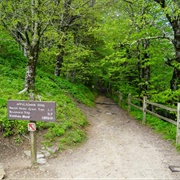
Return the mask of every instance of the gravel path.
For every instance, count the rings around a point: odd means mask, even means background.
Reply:
[[[95,108],[90,108],[80,105],[80,107],[85,114],[91,125],[87,129],[88,135],[88,139],[84,144],[79,147],[63,152],[53,159],[49,159],[47,165],[42,165],[36,170],[30,170],[24,169],[18,172],[20,174],[11,173],[8,177],[26,177],[24,179],[41,177],[45,179],[51,178],[56,179],[124,179],[180,179],[180,172],[171,172],[168,166],[180,166],[180,156],[170,142],[162,140],[160,136],[154,133],[148,128],[139,124],[138,122],[127,116],[126,112],[117,107],[117,105],[107,105],[113,101],[104,97],[100,97],[96,100],[99,102],[106,102],[107,104],[97,104]]]

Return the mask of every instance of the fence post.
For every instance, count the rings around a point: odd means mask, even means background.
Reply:
[[[180,145],[180,103],[178,103],[177,110],[177,125],[176,138],[176,148],[179,143]]]
[[[145,124],[146,118],[146,110],[147,106],[146,102],[147,98],[145,95],[143,98],[143,115],[142,124]]]
[[[131,109],[131,94],[129,94],[128,97],[128,113],[130,113]]]
[[[119,96],[120,106],[122,109],[122,94],[123,93],[119,92]]]

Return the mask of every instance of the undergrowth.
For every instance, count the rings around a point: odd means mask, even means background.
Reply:
[[[55,142],[59,142],[59,147],[62,149],[68,146],[74,145],[80,143],[86,139],[86,134],[84,128],[88,123],[85,117],[81,111],[77,107],[74,100],[85,104],[89,106],[94,106],[94,96],[89,89],[81,84],[76,85],[69,82],[59,77],[56,77],[44,71],[38,66],[36,78],[36,82],[37,94],[41,96],[42,101],[56,101],[56,123],[50,122],[51,123],[37,121],[37,129],[42,131],[46,128],[46,133],[44,136],[44,140],[42,143],[47,146],[52,146]],[[13,45],[8,48],[8,52],[3,49],[4,47],[0,46],[0,52],[5,52],[0,54],[0,67],[1,71],[0,78],[0,95],[1,93],[0,101],[0,133],[3,137],[7,137],[14,136],[16,140],[23,135],[28,134],[28,129],[27,127],[28,121],[16,120],[9,120],[7,116],[7,101],[11,99],[12,100],[28,100],[29,98],[28,93],[20,94],[17,93],[22,90],[24,86],[24,80],[27,60],[26,59],[18,49],[16,44],[11,42]],[[21,143],[21,140],[16,141]]]

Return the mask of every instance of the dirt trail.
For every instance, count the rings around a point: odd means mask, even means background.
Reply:
[[[39,177],[46,179],[50,178],[59,179],[65,178],[68,179],[86,179],[84,178],[93,179],[97,178],[104,179],[150,179],[180,179],[180,172],[171,172],[169,168],[170,165],[175,166],[180,166],[180,156],[169,142],[162,140],[160,136],[154,133],[146,127],[141,125],[131,118],[127,116],[126,112],[117,107],[117,105],[97,104],[95,108],[90,108],[79,105],[82,110],[86,115],[90,123],[90,125],[87,130],[88,134],[88,139],[84,144],[79,147],[63,152],[53,159],[49,159],[47,164],[41,166],[37,169],[27,169],[22,166],[21,163],[25,164],[28,160],[24,158],[15,166],[12,161],[11,167],[8,171],[8,177],[12,179],[14,178],[34,179]],[[99,97],[96,101],[101,102],[112,103],[112,100],[104,97]],[[6,161],[3,165],[7,166]]]

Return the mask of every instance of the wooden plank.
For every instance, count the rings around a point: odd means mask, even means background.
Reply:
[[[138,100],[136,101],[142,102],[143,100],[138,98],[132,97],[133,100]]]
[[[147,97],[143,97],[143,115],[142,124],[145,124],[146,118],[146,111],[147,107],[146,100],[147,102]]]
[[[36,165],[37,161],[37,145],[36,136],[36,132],[35,131],[31,131],[30,134],[30,140],[31,154],[31,163],[32,165]]]
[[[147,109],[146,108],[146,112],[147,112],[157,117],[166,121],[175,125],[177,124],[177,122],[173,120],[162,116]]]
[[[21,120],[40,121],[50,122],[51,120],[52,122],[56,121],[56,116],[55,118],[56,112],[56,103],[54,102],[48,102],[29,100],[31,101],[23,100],[8,100],[8,119]]]
[[[147,100],[147,104],[150,104],[154,106],[159,107],[163,109],[165,109],[173,112],[177,112],[177,109],[174,108],[170,108],[166,106],[156,103],[155,103],[148,101]]]
[[[129,104],[136,108],[142,111],[143,109],[143,108],[131,103]]]
[[[129,94],[128,97],[128,113],[130,113],[131,109],[131,94]]]

